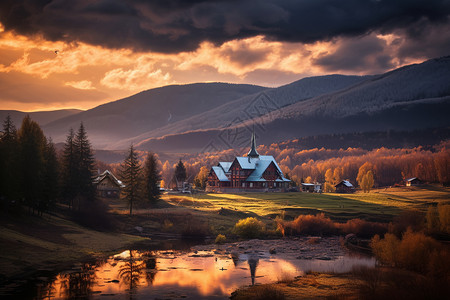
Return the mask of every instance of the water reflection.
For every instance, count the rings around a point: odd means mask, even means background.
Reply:
[[[139,251],[130,249],[95,264],[84,264],[57,275],[49,284],[40,289],[38,299],[78,299],[83,298],[100,299],[119,298],[135,299],[157,298],[227,298],[231,292],[243,285],[261,284],[276,281],[287,275],[293,277],[301,275],[308,270],[316,271],[347,272],[353,265],[360,264],[371,266],[375,264],[374,258],[363,258],[341,257],[335,260],[301,259],[290,258],[282,259],[260,251],[253,253],[231,253],[224,251],[199,251],[191,252],[169,251]]]
[[[247,261],[250,268],[251,280],[251,285],[254,285],[255,283],[256,269],[258,265],[259,261],[259,258],[256,256],[253,256],[249,257],[248,261]]]
[[[118,272],[118,276],[120,279],[120,283],[125,285],[127,287],[126,291],[128,292],[129,300],[133,299],[133,295],[137,287],[139,286],[141,278],[145,276],[145,264],[140,258],[141,255],[136,251],[128,250],[128,258],[124,259],[124,263],[120,267]]]

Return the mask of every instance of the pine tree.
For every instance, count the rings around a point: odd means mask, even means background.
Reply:
[[[65,142],[64,147],[62,161],[62,195],[63,199],[68,200],[69,208],[73,207],[73,202],[77,194],[77,166],[76,151],[74,141],[75,135],[73,129],[71,128]]]
[[[93,182],[95,178],[95,162],[93,152],[84,127],[82,122],[77,133],[75,136],[73,129],[70,130],[65,142],[62,163],[63,174],[62,175],[62,195],[64,199],[68,201],[70,207],[73,209],[75,200],[78,200],[77,206],[78,211],[81,207],[81,202],[88,201],[93,201],[95,198],[95,186]]]
[[[50,210],[49,209],[53,206],[56,201],[59,191],[59,163],[57,157],[55,148],[53,143],[50,138],[47,142],[44,153],[44,160],[45,166],[44,177],[43,194],[41,212]]]
[[[9,114],[3,124],[3,130],[0,134],[0,201],[5,202],[5,203],[0,203],[0,205],[7,205],[6,202],[10,203],[19,199],[19,184],[18,163],[18,144],[17,131]]]
[[[95,186],[93,182],[95,178],[95,161],[92,149],[85,129],[83,123],[81,123],[78,131],[73,142],[75,150],[75,157],[77,165],[76,180],[77,185],[78,189],[77,193],[81,198],[83,200],[89,200],[91,201],[95,199]]]
[[[186,169],[183,163],[180,159],[175,169],[175,177],[177,184],[177,188],[178,186],[178,185],[183,183],[186,179],[187,175],[186,174]]]
[[[122,190],[122,194],[124,199],[128,202],[130,210],[130,215],[132,215],[133,204],[137,201],[141,199],[142,191],[141,187],[142,185],[142,171],[140,163],[137,154],[132,145],[131,145],[127,156],[124,161],[121,165],[120,170],[120,175],[121,179],[125,186]]]
[[[144,168],[145,178],[145,191],[146,197],[151,203],[155,203],[160,197],[160,188],[159,184],[161,180],[161,176],[160,176],[155,155],[152,153],[148,153],[145,164]]]
[[[21,180],[20,180],[22,195],[27,205],[34,210],[39,210],[41,205],[43,188],[43,181],[45,169],[44,160],[44,155],[46,140],[42,130],[39,125],[35,122],[27,115],[23,120],[20,130],[18,131],[20,159],[19,167]]]

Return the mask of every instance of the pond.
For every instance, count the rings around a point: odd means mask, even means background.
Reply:
[[[307,238],[294,241],[262,241],[256,240],[220,246],[214,245],[201,245],[192,247],[190,251],[182,250],[127,250],[102,260],[91,263],[80,263],[67,270],[60,273],[47,282],[42,282],[37,285],[37,299],[70,299],[75,298],[110,299],[227,299],[233,291],[242,286],[267,283],[302,275],[307,271],[330,272],[340,273],[350,271],[354,265],[375,266],[375,258],[351,255],[341,248],[337,240],[324,239],[320,242],[311,243]]]

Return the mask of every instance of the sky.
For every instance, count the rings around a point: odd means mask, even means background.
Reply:
[[[38,111],[72,108],[87,109],[149,89],[172,84],[185,84],[197,82],[223,82],[252,84],[275,87],[306,77],[330,74],[378,74],[412,63],[419,63],[427,59],[450,55],[450,0],[166,0],[0,0],[0,110]]]

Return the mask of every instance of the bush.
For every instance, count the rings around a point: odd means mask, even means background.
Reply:
[[[187,220],[187,222],[183,230],[182,231],[182,237],[191,238],[195,238],[202,239],[209,235],[211,232],[209,225],[205,222],[202,222],[199,220],[191,218],[191,219]]]
[[[315,216],[311,215],[301,215],[292,221],[288,222],[283,222],[278,226],[284,228],[280,229],[284,234],[289,235],[332,235],[338,233],[337,229],[335,225],[330,218],[325,217],[324,213],[320,213]]]
[[[218,244],[223,244],[226,240],[226,236],[221,234],[218,234],[215,240],[215,243]]]
[[[395,266],[423,273],[429,272],[432,269],[439,273],[439,267],[435,266],[438,262],[436,257],[444,259],[448,258],[443,251],[441,255],[441,245],[434,239],[420,232],[414,232],[408,228],[400,241],[394,234],[389,233],[382,239],[377,235],[371,240],[371,246],[376,257],[379,261],[387,265]],[[429,255],[435,252],[438,254]]]
[[[80,202],[79,207],[81,208],[78,210],[73,212],[74,221],[84,226],[97,230],[102,230],[107,231],[115,229],[116,225],[114,219],[108,212],[108,206],[103,200],[97,199],[92,201],[86,200],[79,200]]]
[[[393,222],[389,224],[389,233],[393,233],[399,237],[409,228],[416,232],[421,231],[424,227],[425,217],[424,213],[417,210],[408,210],[400,213],[398,216],[394,218]]]
[[[450,205],[447,204],[447,205],[441,203],[441,204],[438,205],[438,212],[439,216],[440,228],[443,232],[450,234]]]
[[[403,236],[402,240],[398,248],[398,254],[399,266],[415,271],[423,273],[426,271],[428,266],[430,262],[430,254],[435,250],[439,249],[440,245],[437,241],[430,237],[426,236],[422,232],[417,233],[407,230]]]
[[[387,224],[379,223],[375,222],[371,222],[359,219],[352,219],[343,224],[337,224],[338,228],[340,228],[343,233],[347,234],[352,233],[362,238],[370,238],[377,234],[380,235],[384,235],[387,231],[388,227]]]
[[[375,235],[372,239],[370,245],[372,249],[374,254],[378,260],[384,264],[394,266],[398,263],[397,253],[398,255],[398,249],[400,242],[398,238],[393,234],[387,233],[384,238],[385,239],[380,239],[380,235]]]
[[[249,218],[239,220],[235,225],[233,231],[234,233],[243,238],[257,238],[261,236],[264,231],[264,226],[263,222],[260,221],[253,217],[247,217]]]

